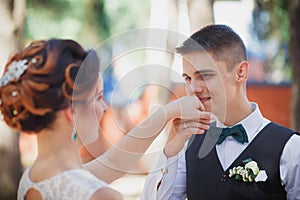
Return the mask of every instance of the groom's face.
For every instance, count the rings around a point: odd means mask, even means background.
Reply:
[[[185,81],[186,85],[186,89],[187,95],[193,95],[197,96],[204,106],[206,110],[213,113],[220,119],[224,119],[229,104],[234,100],[233,94],[234,77],[234,73],[228,72],[226,66],[225,62],[215,60],[210,53],[202,52],[194,52],[183,55],[183,72],[182,76]]]

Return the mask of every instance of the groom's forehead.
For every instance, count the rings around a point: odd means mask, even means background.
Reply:
[[[211,55],[207,53],[195,52],[193,53],[186,54],[182,56],[182,65],[183,69],[188,68],[192,68],[195,70],[214,70],[218,69],[218,67],[215,60],[213,59]]]

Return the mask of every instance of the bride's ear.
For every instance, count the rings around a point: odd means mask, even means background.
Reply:
[[[74,121],[73,114],[74,116],[74,113],[71,107],[69,107],[65,109],[64,112],[66,117],[69,122],[73,125]]]

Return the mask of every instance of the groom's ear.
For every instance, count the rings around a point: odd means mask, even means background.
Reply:
[[[241,84],[243,84],[247,81],[248,77],[248,73],[249,63],[246,61],[244,61],[240,63],[239,64],[236,69],[236,74],[237,82]]]
[[[64,112],[67,120],[73,125],[74,121],[74,116],[73,118],[74,113],[71,107],[69,107],[65,109]]]

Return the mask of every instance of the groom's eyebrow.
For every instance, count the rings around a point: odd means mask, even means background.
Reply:
[[[204,70],[199,70],[194,72],[193,74],[195,75],[199,74],[202,75],[200,74],[212,73],[216,73],[217,71],[213,69],[208,69]],[[182,77],[184,77],[188,76],[185,72],[184,74],[183,72]]]
[[[194,75],[201,74],[210,73],[214,73],[217,71],[212,69],[211,69],[208,69],[204,70],[199,70],[194,72]]]

